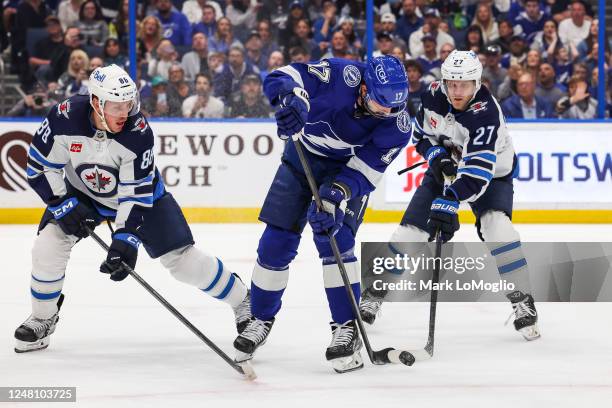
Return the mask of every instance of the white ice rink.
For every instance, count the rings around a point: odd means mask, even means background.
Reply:
[[[282,308],[267,343],[260,350],[253,364],[259,377],[254,383],[244,381],[131,278],[117,284],[96,270],[104,257],[101,249],[90,238],[76,246],[69,264],[64,292],[66,297],[58,327],[47,350],[19,355],[13,352],[13,331],[29,314],[30,251],[35,233],[35,226],[0,226],[0,242],[2,270],[2,293],[0,300],[0,386],[76,386],[78,407],[214,407],[347,407],[455,407],[570,408],[612,407],[612,303],[538,303],[542,339],[528,343],[504,322],[511,310],[507,303],[439,303],[435,358],[411,366],[371,366],[367,360],[363,370],[342,375],[335,374],[324,359],[324,351],[331,338],[320,264],[311,240],[305,239],[295,260]],[[175,280],[142,250],[136,270],[219,346],[231,354],[235,331],[232,312],[227,306]],[[213,225],[197,224],[192,226],[198,246],[222,258],[226,265],[249,280],[262,225]],[[429,304],[386,304],[381,318],[368,333],[375,349],[389,346],[415,348],[425,345]],[[611,226],[517,225],[524,241],[599,241],[612,239]],[[388,239],[395,226],[390,224],[366,224],[359,233],[362,241],[380,241]],[[455,240],[477,240],[473,226],[463,225]],[[72,404],[21,404],[16,407],[76,406]],[[106,228],[97,228],[108,241]],[[12,405],[0,402],[0,408]]]

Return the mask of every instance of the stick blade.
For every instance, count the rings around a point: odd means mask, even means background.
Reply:
[[[388,364],[402,364],[407,366],[411,366],[415,361],[415,357],[408,351],[399,350],[392,348],[386,348],[379,351],[374,352],[374,359],[373,363],[377,365]]]
[[[416,350],[408,350],[408,354],[409,352],[415,359],[415,361],[425,361],[430,359],[434,356],[431,354],[425,349],[418,349]]]
[[[246,380],[251,381],[256,380],[257,376],[249,360],[238,363],[238,366],[242,369],[243,375]]]

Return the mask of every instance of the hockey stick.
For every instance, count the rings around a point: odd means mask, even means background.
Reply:
[[[254,380],[256,375],[252,367],[247,361],[239,363],[234,361],[213,342],[209,339],[175,308],[140,276],[128,265],[122,261],[122,265],[135,280],[141,285],[193,333],[235,370],[244,376],[248,380]],[[89,227],[85,226],[88,233],[107,253],[110,247]]]
[[[332,250],[339,269],[342,280],[348,295],[352,311],[356,318],[358,327],[370,360],[373,364],[378,365],[393,363],[397,364],[401,363],[410,367],[414,362],[415,358],[410,352],[398,350],[390,347],[380,350],[374,351],[371,346],[365,330],[363,322],[360,315],[358,305],[351,287],[347,272],[341,256],[335,236],[328,234]],[[292,136],[292,139],[305,173],[306,178],[318,209],[320,212],[323,207],[322,203],[315,180],[299,139],[302,133],[298,133]]]
[[[404,169],[397,172],[397,175],[400,175],[407,172],[412,170],[418,167],[427,163],[427,161],[421,161],[423,162],[419,162]]]

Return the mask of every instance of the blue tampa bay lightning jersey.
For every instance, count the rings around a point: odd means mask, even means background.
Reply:
[[[483,194],[492,179],[507,176],[513,171],[515,163],[515,154],[511,139],[499,104],[486,87],[482,86],[465,111],[456,111],[449,102],[440,82],[432,82],[427,92],[423,94],[421,107],[415,119],[413,138],[417,150],[424,158],[429,148],[435,145],[443,145],[452,151],[454,159],[458,162],[457,179],[448,187],[457,197],[459,201],[474,201]]]
[[[28,182],[46,204],[67,194],[67,184],[91,198],[97,209],[103,216],[114,217],[118,228],[126,227],[137,228],[142,222],[143,211],[152,206],[154,200],[163,194],[164,188],[154,164],[154,135],[142,113],[128,118],[122,131],[115,134],[96,129],[91,120],[92,109],[87,95],[76,95],[59,104],[51,110],[35,134],[29,150],[27,172]]]
[[[379,119],[366,114],[357,114],[357,102],[366,64],[348,60],[332,58],[311,63],[293,63],[271,72],[266,78],[264,84],[264,91],[273,106],[278,106],[281,98],[297,87],[305,89],[310,96],[310,109],[302,140],[304,147],[314,155],[346,163],[341,172],[336,176],[336,180],[349,186],[353,198],[374,191],[376,185],[381,179],[385,170],[410,139],[411,129],[411,120],[407,111],[402,111],[397,117],[386,119]],[[296,159],[295,167],[301,168]]]

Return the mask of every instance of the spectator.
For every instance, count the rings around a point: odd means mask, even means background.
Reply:
[[[487,79],[491,85],[490,90],[493,95],[497,95],[499,86],[503,83],[508,74],[507,70],[501,66],[500,62],[501,60],[501,48],[497,45],[490,45],[484,50],[485,58],[485,62],[482,77]]]
[[[588,68],[586,64],[582,62],[577,62],[573,64],[572,69],[572,76],[578,77],[580,79],[584,80],[588,84],[590,76],[588,72]]]
[[[227,17],[222,17],[217,22],[217,30],[214,36],[208,38],[209,42],[209,50],[213,52],[219,52],[227,54],[231,48],[238,47],[243,47],[241,42],[234,37],[232,26],[230,21]]]
[[[502,57],[501,63],[502,67],[507,68],[514,64],[522,65],[526,59],[527,55],[527,45],[523,35],[514,35],[510,44],[510,52],[506,54]]]
[[[430,73],[422,78],[425,83],[429,83],[433,81],[442,79],[441,71],[440,66],[436,68],[432,68],[429,72]],[[454,45],[449,43],[445,43],[447,44],[443,44],[440,50],[440,62],[443,63],[450,53],[455,49]]]
[[[52,68],[50,64],[53,54],[58,52],[63,46],[64,38],[59,20],[57,17],[50,15],[45,20],[47,35],[36,43],[32,54],[29,59],[29,63],[34,73],[37,80],[45,84],[51,80],[51,76]]]
[[[568,95],[560,99],[556,106],[556,110],[560,117],[566,119],[594,119],[597,112],[597,101],[591,97],[587,90],[588,86],[587,82],[583,79],[579,77],[574,76],[569,80],[568,87]]]
[[[348,43],[348,48],[356,54],[361,56],[363,49],[362,42],[356,35],[354,29],[354,20],[352,17],[344,16],[340,18],[338,25],[338,30],[342,32]]]
[[[157,17],[153,16],[146,16],[143,20],[140,26],[139,38],[144,46],[147,61],[149,61],[152,57],[156,48],[159,44],[162,39],[162,26],[160,21]]]
[[[247,62],[253,66],[257,67],[259,71],[265,70],[267,66],[267,60],[264,56],[262,52],[263,44],[257,30],[253,30],[249,35],[246,40],[245,45],[246,53],[245,57]]]
[[[310,37],[311,33],[310,26],[308,20],[302,19],[295,24],[293,34],[287,42],[287,46],[285,47],[285,51],[287,58],[289,55],[289,50],[294,47],[298,46],[308,50],[316,51],[315,55],[313,55],[313,59],[320,59],[321,53],[318,44]]]
[[[553,56],[554,58],[553,65],[556,75],[558,83],[563,84],[567,84],[572,74],[572,61],[570,58],[568,50],[564,47],[559,47],[555,49]]]
[[[590,29],[591,21],[585,19],[586,11],[584,3],[579,0],[574,0],[570,6],[570,13],[571,17],[560,22],[558,32],[560,38],[563,44],[576,46],[588,37]]]
[[[261,71],[260,74],[261,81],[263,82],[268,74],[277,69],[285,65],[283,55],[280,51],[275,51],[270,54],[267,65],[266,69]]]
[[[309,52],[305,48],[297,46],[290,49],[289,52],[290,59],[290,63],[306,63],[311,60],[311,57]]]
[[[185,78],[186,81],[190,82],[195,80],[196,74],[201,73],[209,73],[208,58],[208,41],[206,36],[200,32],[194,32],[192,39],[192,51],[186,53],[183,57],[181,63],[184,70]]]
[[[150,97],[143,99],[142,109],[147,116],[160,117],[167,116],[169,111],[166,91],[167,87],[167,80],[159,76],[154,76],[151,81],[152,93]]]
[[[192,33],[198,32],[203,33],[207,38],[211,38],[215,35],[217,27],[216,9],[210,4],[207,4],[202,7],[202,13],[201,20],[194,25],[193,26]]]
[[[543,30],[545,21],[547,21],[548,15],[541,10],[539,0],[524,0],[523,4],[524,4],[525,11],[521,12],[515,21],[516,25],[514,30],[516,34],[524,34],[527,39],[531,39],[535,34],[535,33]]]
[[[191,26],[185,15],[173,9],[171,0],[155,0],[157,12],[155,15],[161,23],[162,27],[163,37],[170,40],[174,46],[180,46],[189,45],[191,38]]]
[[[211,77],[206,73],[197,73],[195,79],[195,94],[186,98],[183,102],[182,107],[182,115],[186,118],[223,118],[225,106],[223,102],[218,98],[211,95]]]
[[[100,7],[94,0],[86,0],[81,6],[79,14],[79,21],[77,25],[81,33],[83,45],[96,46],[102,47],[108,36],[108,27],[105,21],[104,21]]]
[[[516,94],[517,90],[517,82],[519,77],[524,73],[520,64],[512,64],[508,69],[508,75],[502,84],[498,88],[497,96],[500,102]]]
[[[436,46],[436,39],[431,35],[427,34],[422,38],[424,53],[415,60],[421,65],[423,71],[428,74],[432,70],[436,68],[440,68],[442,63],[438,57],[437,59]],[[423,74],[421,72],[421,77]]]
[[[222,72],[225,63],[226,57],[225,53],[213,52],[209,51],[208,60],[209,71],[212,77],[213,76]]]
[[[491,45],[496,45],[500,46],[503,55],[510,52],[510,44],[512,39],[514,35],[512,23],[510,21],[502,19],[498,21],[498,26],[499,38],[491,43]]]
[[[535,34],[530,48],[539,52],[544,60],[551,62],[554,60],[554,54],[556,49],[563,46],[563,45],[558,36],[557,31],[557,25],[555,21],[551,19],[544,22],[543,30]]]
[[[22,100],[18,102],[8,111],[7,116],[12,117],[27,117],[31,116],[42,117],[46,116],[52,107],[58,103],[61,98],[58,98],[54,92],[57,87],[57,83],[50,83],[48,91],[42,84],[37,84],[34,88],[32,93],[24,96]]]
[[[483,2],[479,3],[477,7],[476,15],[472,23],[472,25],[478,26],[481,30],[481,34],[483,42],[487,44],[494,41],[498,39],[499,37],[498,25],[493,16],[490,4],[484,0]]]
[[[69,97],[77,93],[82,92],[87,90],[87,88],[83,82],[88,80],[89,62],[89,58],[83,50],[76,49],[71,52],[67,69],[59,78],[58,83],[59,88],[64,92],[66,97]]]
[[[204,8],[209,5],[214,11],[215,16],[223,17],[223,12],[220,6],[216,1],[200,0],[185,0],[182,5],[182,12],[187,18],[190,24],[194,25],[198,23],[202,20]]]
[[[242,80],[240,86],[240,93],[234,96],[228,108],[227,117],[238,118],[260,118],[271,117],[272,111],[267,99],[263,94],[261,81],[258,75],[248,74]]]
[[[597,59],[597,56],[593,52],[593,48],[598,45],[598,35],[599,23],[598,19],[594,19],[591,23],[589,35],[587,38],[579,43],[576,48],[576,52],[578,53],[578,60],[584,60],[589,57]],[[606,52],[609,52],[609,45],[607,41],[604,42],[608,45],[605,46]]]
[[[307,16],[301,1],[294,1],[290,3],[288,15],[284,26],[278,32],[278,37],[282,45],[288,50],[295,34],[297,25],[304,21],[310,26],[310,21]],[[269,23],[267,28],[269,29]]]
[[[216,75],[214,78],[214,95],[221,98],[225,101],[229,101],[232,93],[238,91],[240,83],[245,76],[251,74],[258,74],[254,70],[252,66],[245,61],[244,52],[241,47],[232,47],[229,52],[228,62],[224,64],[221,73]]]
[[[483,38],[482,29],[477,25],[473,25],[468,28],[466,33],[465,40],[465,44],[464,49],[474,51],[476,54],[481,53],[484,49],[484,42]]]
[[[390,55],[392,55],[399,59],[402,63],[403,65],[406,61],[406,60],[410,59],[410,55],[408,54],[406,49],[400,46],[396,45],[394,45]]]
[[[524,62],[524,68],[523,66],[524,71],[531,74],[534,78],[537,77],[539,68],[542,62],[541,56],[539,52],[535,50],[530,50],[527,52],[527,56]]]
[[[184,71],[181,65],[176,61],[168,70],[169,79],[167,88],[168,112],[168,116],[173,117],[182,117],[182,105],[184,101],[190,94],[191,89],[189,85],[185,80],[184,75]]]
[[[64,34],[64,42],[62,46],[57,48],[51,55],[51,61],[50,65],[52,69],[48,77],[50,81],[57,81],[60,76],[67,70],[69,64],[70,56],[73,50],[79,49],[81,45],[80,38],[80,31],[78,27],[69,27]]]
[[[117,16],[109,24],[109,37],[117,38],[122,46],[127,46],[128,35],[129,19],[129,0],[123,0],[121,3],[121,7],[119,8]]]
[[[409,40],[410,52],[413,57],[418,57],[424,53],[423,46],[421,40],[425,34],[430,34],[436,38],[437,47],[436,51],[438,55],[442,44],[448,43],[455,45],[454,39],[447,33],[438,30],[438,26],[440,22],[440,15],[438,9],[430,8],[424,12],[425,21],[424,25],[420,28],[412,33]]]
[[[48,14],[48,10],[42,0],[24,0],[17,6],[11,39],[11,73],[20,74],[20,79],[23,85],[25,80],[29,79],[29,66],[28,61],[29,57],[26,48],[26,38],[28,29],[33,28],[44,28],[46,24],[45,20]]]
[[[560,98],[564,96],[564,92],[561,86],[556,83],[556,78],[554,69],[550,63],[544,63],[540,65],[538,73],[538,85],[535,92],[536,96],[546,101],[551,106],[556,106],[556,105]]]
[[[408,42],[412,34],[421,28],[424,23],[423,19],[417,16],[416,12],[417,8],[415,0],[403,0],[402,7],[403,15],[399,19],[396,31],[403,41]],[[410,48],[410,53],[414,56],[414,51]]]
[[[121,53],[120,44],[116,38],[108,38],[104,45],[103,51],[104,65],[106,66],[114,64],[120,67],[125,70],[129,70],[129,60],[126,55]]]
[[[178,60],[178,55],[174,47],[169,39],[164,39],[158,44],[156,51],[156,56],[149,61],[148,68],[148,77],[160,76],[164,79],[168,80],[168,71],[171,65],[172,65]]]
[[[519,78],[517,82],[517,95],[514,95],[502,103],[502,109],[506,117],[511,118],[534,119],[553,118],[552,106],[542,99],[535,95],[535,81],[531,74],[523,73]]]
[[[318,43],[324,43],[322,50],[323,49],[327,48],[332,38],[333,28],[337,22],[336,15],[337,7],[333,0],[324,0],[322,5],[323,9],[321,17],[314,22],[314,40]]]
[[[255,28],[257,13],[262,6],[261,2],[249,0],[225,0],[226,6],[225,10],[226,16],[232,24],[234,30],[236,30],[236,36],[243,40],[249,32]]]
[[[347,54],[354,54],[354,50],[350,50],[349,44],[345,36],[342,31],[337,31],[333,34],[330,46],[327,52],[323,56],[322,58],[347,58]],[[389,49],[390,54],[391,49]],[[392,48],[392,41],[391,46]]]
[[[271,24],[269,20],[260,20],[257,25],[257,31],[259,34],[262,41],[262,53],[266,58],[269,57],[272,52],[280,50],[279,46],[276,40],[272,36],[270,24]],[[309,25],[309,31],[310,29],[310,23]]]
[[[408,52],[408,45],[397,32],[396,18],[394,14],[390,13],[386,13],[381,16],[381,21],[380,19],[382,30],[393,34],[393,42],[394,47],[400,47]]]
[[[65,31],[68,27],[76,25],[78,23],[81,6],[84,0],[62,0],[58,7],[58,12],[57,16],[61,24],[63,30]]]
[[[383,55],[389,55],[392,53],[394,45],[393,44],[393,35],[388,32],[379,32],[376,37],[377,41],[377,49],[373,53],[373,57],[377,57]]]
[[[97,68],[102,67],[104,66],[104,62],[102,58],[100,57],[95,56],[90,59],[88,76]]]
[[[411,117],[415,117],[419,110],[421,103],[421,96],[427,91],[427,87],[421,79],[423,75],[423,67],[415,60],[409,60],[404,63],[407,75],[409,87],[409,94],[407,100],[407,108]]]

